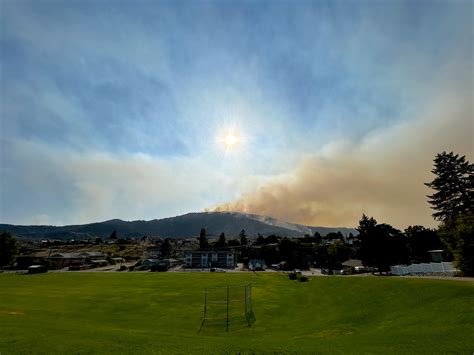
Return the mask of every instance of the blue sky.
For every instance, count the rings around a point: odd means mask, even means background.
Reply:
[[[62,224],[90,222],[112,218],[149,219],[217,208],[267,214],[297,222],[321,225],[354,225],[363,211],[399,226],[412,223],[432,224],[421,179],[428,179],[433,154],[443,150],[456,150],[472,159],[473,35],[472,2],[468,1],[21,1],[1,1],[0,50],[1,147],[0,222]],[[235,127],[243,141],[231,155],[216,141],[229,126]],[[412,180],[387,182],[408,159],[418,161]],[[383,195],[399,196],[400,184],[414,209],[408,212],[401,201],[390,204]],[[377,171],[383,165],[387,175],[375,173],[364,175],[360,171]],[[420,134],[429,134],[425,143],[421,146]],[[331,196],[313,191],[332,191]],[[348,183],[342,177],[354,175]],[[412,150],[400,155],[408,145]],[[314,188],[309,194],[299,191]]]

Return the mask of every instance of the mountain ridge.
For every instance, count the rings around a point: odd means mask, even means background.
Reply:
[[[355,229],[344,227],[333,227],[309,226],[287,222],[272,217],[234,212],[191,212],[186,214],[159,219],[126,221],[119,219],[112,219],[100,222],[64,226],[0,224],[0,230],[5,230],[19,237],[31,239],[45,238],[50,239],[83,239],[99,237],[104,238],[109,237],[112,231],[116,230],[119,238],[126,237],[141,237],[146,235],[152,237],[189,238],[198,236],[201,228],[205,228],[210,236],[218,236],[223,231],[227,237],[236,237],[243,228],[249,237],[253,238],[260,234],[265,236],[273,234],[282,236],[295,237],[312,234],[317,231],[322,235],[332,232],[340,232],[345,235],[357,233]]]

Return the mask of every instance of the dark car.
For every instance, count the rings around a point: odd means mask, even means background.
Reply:
[[[47,268],[46,266],[42,265],[32,265],[28,267],[28,274],[46,273],[48,269]]]
[[[325,275],[333,275],[333,271],[329,269],[321,268],[321,273]]]

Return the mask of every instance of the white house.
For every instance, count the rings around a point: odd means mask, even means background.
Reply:
[[[231,268],[235,268],[235,256],[234,251],[229,249],[230,250],[189,250],[184,252],[185,256],[185,264],[187,268],[205,268],[212,267]]]

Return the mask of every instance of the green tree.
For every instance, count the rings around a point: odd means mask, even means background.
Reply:
[[[265,243],[265,238],[264,236],[259,234],[255,242],[256,245],[264,245]]]
[[[333,269],[340,269],[342,266],[342,262],[343,262],[349,259],[351,253],[350,248],[345,245],[341,240],[337,240],[327,247],[327,258],[325,267]]]
[[[199,244],[201,249],[208,248],[209,246],[209,244],[207,238],[207,233],[205,228],[202,228],[200,232],[200,236],[197,239],[199,240]]]
[[[240,246],[240,242],[236,239],[229,239],[227,243],[229,247],[231,247]]]
[[[296,242],[286,237],[281,239],[279,245],[278,250],[282,261],[286,261],[288,263],[286,267],[293,268],[294,268],[296,263],[295,257],[297,246]]]
[[[464,156],[459,156],[458,154],[442,152],[435,157],[432,173],[436,175],[433,181],[424,184],[436,191],[431,195],[427,196],[432,207],[436,212],[432,215],[436,219],[442,221],[438,231],[442,241],[453,255],[456,266],[466,275],[473,275],[474,244],[474,165],[469,163]]]
[[[247,234],[246,233],[244,229],[242,229],[239,235],[240,240],[240,244],[243,246],[248,244]]]
[[[169,258],[173,253],[173,248],[170,241],[170,238],[166,238],[162,244],[160,246],[160,256],[163,258]]]
[[[265,237],[265,244],[275,244],[279,243],[280,237],[276,235],[272,234],[273,235],[269,235],[266,239]]]
[[[217,242],[217,246],[220,247],[226,247],[227,245],[226,238],[224,232],[222,232],[219,237],[219,238]]]
[[[359,235],[364,235],[369,233],[374,229],[377,224],[377,222],[373,217],[369,217],[364,214],[363,213],[361,220],[359,221],[359,225],[356,229],[359,233]]]
[[[474,213],[474,165],[469,163],[464,156],[459,156],[458,154],[442,152],[436,155],[434,162],[434,167],[431,171],[436,177],[430,182],[424,184],[435,191],[432,195],[428,195],[428,201],[432,208],[436,211],[432,216],[437,220],[449,223],[450,220],[454,219],[459,215],[470,213]]]
[[[358,227],[360,243],[359,255],[364,265],[371,267],[376,267],[381,272],[385,272],[389,270],[390,265],[408,262],[408,251],[406,237],[398,230],[387,224],[377,224],[376,220],[363,215]]]
[[[437,231],[432,229],[426,228],[422,226],[410,226],[405,229],[405,234],[407,238],[408,245],[410,257],[411,262],[429,262],[431,258],[427,250],[440,249],[441,247],[441,242],[439,237]]]
[[[0,235],[0,267],[3,266],[8,265],[14,262],[19,252],[20,247],[18,242],[16,238],[12,236],[9,232],[4,231]]]
[[[463,272],[466,276],[474,276],[474,216],[473,212],[468,214],[460,215],[448,223],[443,223],[440,227],[438,231],[442,240],[453,255],[456,267]]]
[[[364,265],[369,266],[373,266],[375,263],[374,255],[376,254],[376,244],[373,240],[375,237],[377,222],[373,217],[369,217],[363,214],[361,220],[359,221],[359,225],[356,229],[359,233],[360,246],[359,251],[359,257]]]
[[[268,265],[280,262],[281,261],[280,256],[278,249],[278,246],[272,245],[263,245],[261,248],[257,249],[260,253],[256,257],[263,259],[266,263]]]
[[[323,239],[330,240],[343,240],[343,236],[341,232],[339,231],[337,232],[331,232],[327,234],[323,237]]]
[[[319,244],[321,244],[322,240],[322,238],[321,234],[317,231],[315,231],[314,234],[314,243]]]
[[[110,234],[109,239],[114,240],[118,239],[117,238],[117,234],[116,230],[112,230],[114,231]]]

